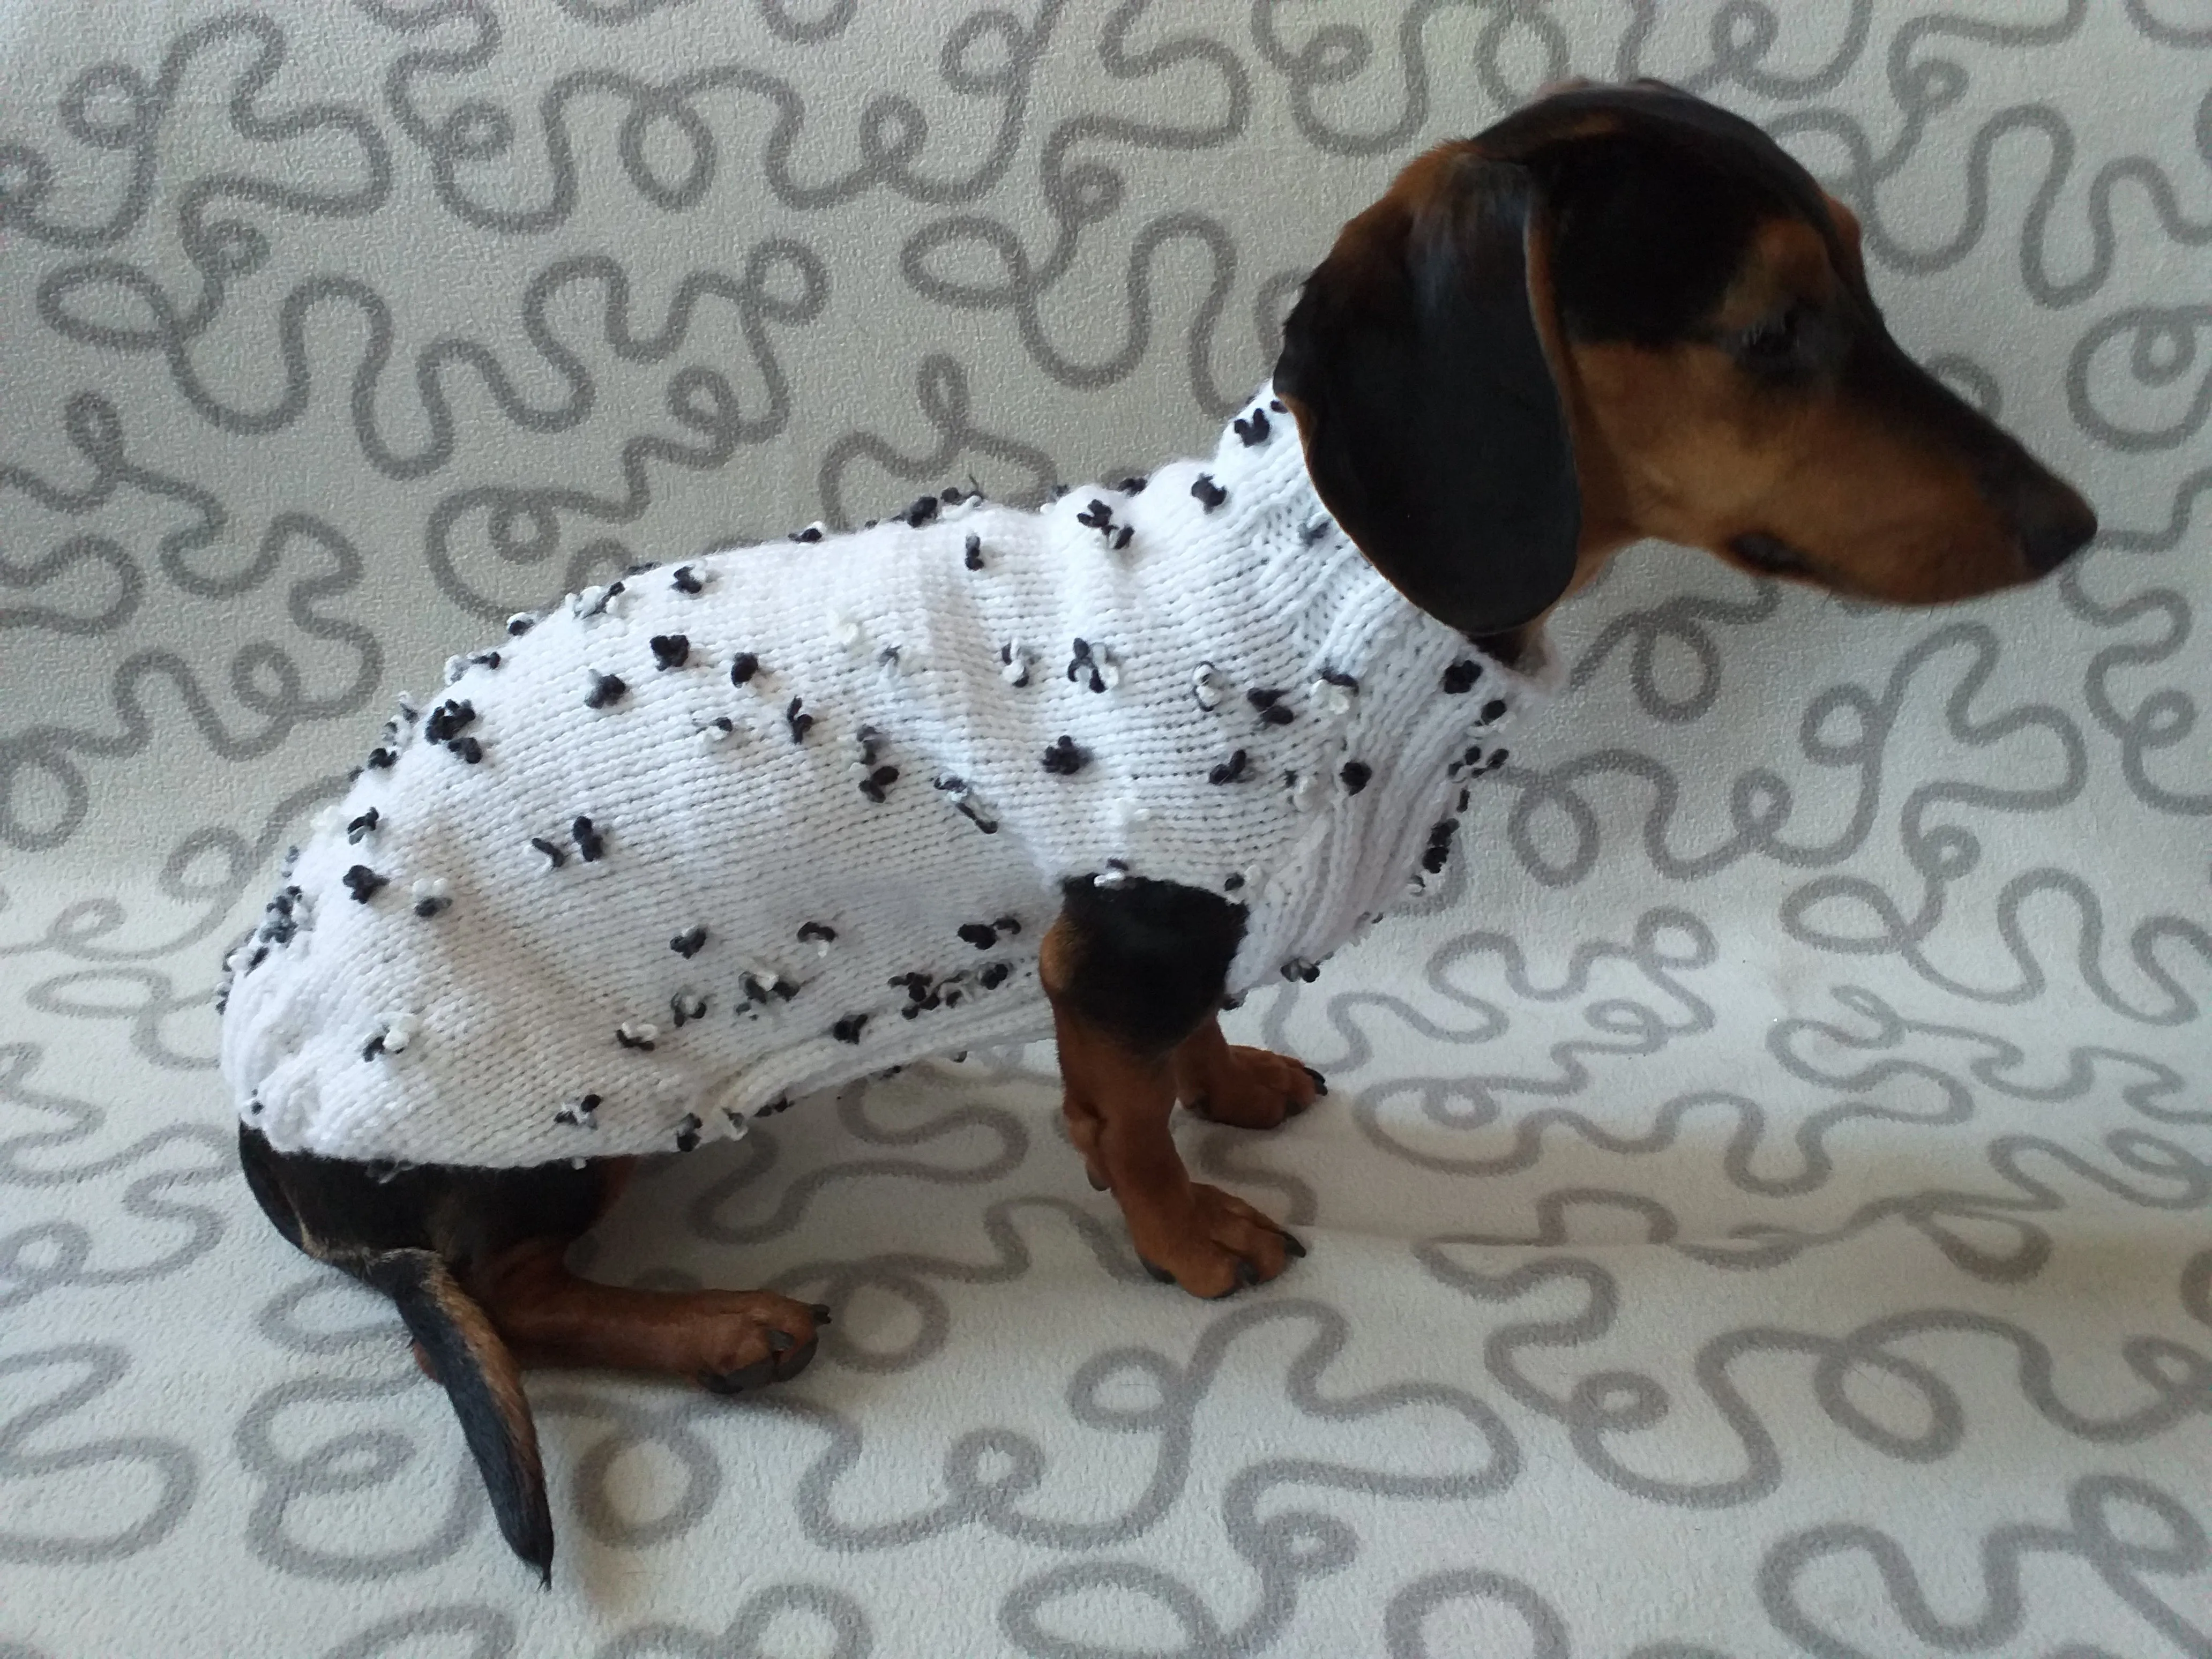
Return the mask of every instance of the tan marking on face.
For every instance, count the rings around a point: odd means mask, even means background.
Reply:
[[[1587,524],[1572,592],[1586,585],[1626,541],[1647,535],[1707,550],[1737,567],[1892,604],[1927,604],[1978,595],[2032,579],[2009,527],[1979,493],[1966,462],[1945,445],[1927,441],[1845,394],[1830,373],[1778,382],[1746,370],[1723,343],[1800,303],[1820,307],[1840,302],[1845,290],[1819,230],[1793,217],[1765,222],[1749,239],[1745,263],[1709,321],[1712,337],[1653,349],[1614,343],[1570,343],[1567,396],[1581,474],[1614,479],[1617,510]],[[1804,557],[1806,569],[1774,573],[1732,552],[1730,543],[1745,534],[1775,538]]]
[[[1981,495],[1966,464],[1944,447],[1916,440],[1825,387],[1762,386],[1716,346],[1696,343],[1654,350],[1613,344],[1571,347],[1582,407],[1598,441],[1612,453],[1636,532],[1709,550],[1732,565],[1893,604],[1929,604],[1984,593],[2032,578],[2007,527]],[[1774,573],[1735,555],[1729,544],[1745,534],[1774,537],[1805,557],[1806,570]]]
[[[1716,329],[1740,332],[1774,316],[1791,303],[1819,304],[1829,299],[1840,286],[1829,260],[1826,240],[1811,225],[1792,218],[1767,220],[1753,233],[1744,260],[1711,321]]]

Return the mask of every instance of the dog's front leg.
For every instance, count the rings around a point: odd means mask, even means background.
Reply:
[[[1259,1130],[1273,1129],[1307,1109],[1328,1089],[1322,1073],[1294,1059],[1264,1049],[1228,1043],[1216,1018],[1211,1016],[1174,1051],[1172,1064],[1177,1097],[1186,1107],[1202,1116],[1231,1127]]]
[[[1079,880],[1067,884],[1061,913],[1042,944],[1041,977],[1053,1004],[1070,1133],[1096,1185],[1112,1192],[1127,1222],[1137,1254],[1155,1275],[1202,1297],[1215,1297],[1275,1277],[1303,1248],[1261,1211],[1219,1188],[1191,1181],[1168,1129],[1177,1092],[1177,1049],[1211,1027],[1244,923],[1243,910],[1198,889],[1130,879],[1109,889]]]

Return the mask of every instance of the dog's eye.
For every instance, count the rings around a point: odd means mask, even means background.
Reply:
[[[1805,333],[1806,307],[1795,304],[1745,331],[1737,338],[1738,353],[1750,367],[1763,368],[1781,368],[1791,366],[1798,358]]]

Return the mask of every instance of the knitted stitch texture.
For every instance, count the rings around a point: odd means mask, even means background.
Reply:
[[[1181,461],[1118,487],[1079,489],[1034,514],[948,491],[864,532],[718,552],[588,591],[449,669],[447,697],[423,713],[405,705],[345,798],[300,850],[260,927],[231,955],[221,1061],[241,1114],[276,1146],[351,1158],[491,1165],[690,1148],[793,1097],[927,1056],[1048,1030],[1036,954],[1065,879],[1161,878],[1213,890],[1249,908],[1231,993],[1313,966],[1444,864],[1467,785],[1506,759],[1498,739],[1549,670],[1510,672],[1401,597],[1330,521],[1309,483],[1294,426],[1264,388],[1206,462]]]

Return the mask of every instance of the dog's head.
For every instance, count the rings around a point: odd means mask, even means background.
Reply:
[[[1905,356],[1887,333],[1865,281],[1856,219],[1769,137],[1745,120],[1656,82],[1619,87],[1577,85],[1543,98],[1475,137],[1437,148],[1408,166],[1382,199],[1348,223],[1290,315],[1274,384],[1297,418],[1311,476],[1325,503],[1370,560],[1416,605],[1474,636],[1504,633],[1536,619],[1626,544],[1647,535],[1703,548],[1736,565],[1887,603],[1928,604],[1984,594],[2047,573],[2094,536],[2097,520],[2082,498]]]

